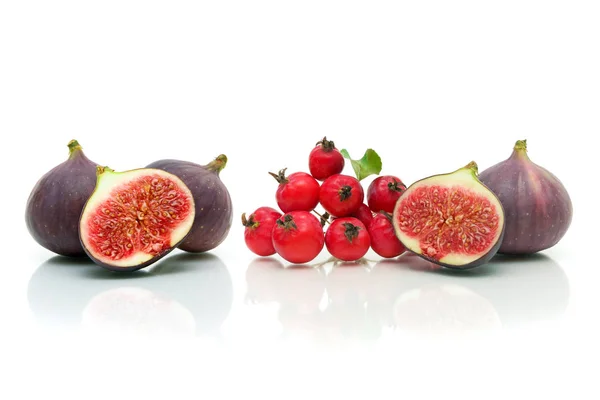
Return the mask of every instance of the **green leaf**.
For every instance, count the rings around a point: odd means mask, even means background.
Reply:
[[[382,162],[380,156],[372,149],[367,149],[363,157],[359,160],[353,160],[346,149],[342,149],[341,153],[345,158],[349,159],[354,170],[357,178],[360,181],[368,176],[373,175],[373,174],[377,175],[381,172],[382,168]]]

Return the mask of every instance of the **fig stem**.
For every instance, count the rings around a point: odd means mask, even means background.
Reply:
[[[96,169],[96,175],[98,176],[105,173],[111,173],[115,171],[107,166],[97,166]]]
[[[478,166],[476,162],[474,161],[469,162],[464,168],[470,170],[476,177],[478,174]]]
[[[216,157],[213,161],[206,165],[206,169],[217,173],[217,174],[221,172],[226,166],[228,159],[226,155],[224,154],[220,154],[220,155]]]
[[[524,150],[522,151],[527,151],[527,146],[526,139],[524,140],[517,140],[516,145],[515,143],[514,149],[515,151],[519,151]]]
[[[69,153],[69,159],[73,158],[75,156],[82,150],[82,148],[78,141],[74,139],[68,143]]]
[[[526,160],[530,159],[529,158],[527,154],[527,145],[526,140],[517,140],[513,149],[513,153],[512,153],[511,157],[520,158]]]

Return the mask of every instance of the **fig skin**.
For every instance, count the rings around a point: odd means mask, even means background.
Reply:
[[[189,188],[193,195],[196,210],[195,219],[191,231],[178,248],[191,253],[200,253],[212,250],[221,244],[227,237],[233,221],[232,203],[229,191],[219,176],[220,171],[226,166],[227,158],[223,153],[207,165],[200,165],[192,162],[170,159],[156,161],[148,165],[147,168],[157,168],[173,174],[180,178]]]
[[[497,253],[502,243],[505,233],[505,213],[502,205],[499,199],[492,190],[488,188],[478,179],[478,165],[473,161],[464,167],[450,173],[435,175],[430,176],[419,180],[410,185],[402,194],[399,198],[394,209],[393,217],[392,217],[394,229],[399,240],[409,252],[435,264],[451,269],[458,270],[467,270],[482,266],[490,261]],[[461,265],[446,263],[422,253],[413,250],[409,243],[404,241],[399,227],[396,221],[398,218],[397,213],[403,198],[409,195],[415,187],[419,186],[433,179],[450,181],[456,179],[452,176],[462,170],[470,171],[470,178],[487,190],[490,198],[495,198],[499,208],[497,211],[501,219],[500,229],[501,230],[495,243],[486,253],[480,255],[480,257],[470,262]]]
[[[573,207],[569,194],[560,180],[546,169],[532,162],[527,155],[526,140],[518,140],[515,145],[513,151],[509,158],[486,169],[479,176],[480,180],[498,196],[505,210],[506,226],[506,234],[498,252],[502,254],[532,254],[549,248],[557,244],[567,232],[572,220]]]
[[[77,140],[73,140],[68,144],[69,152],[68,160],[58,165],[41,177],[35,185],[27,201],[25,216],[27,228],[34,239],[43,247],[59,255],[74,257],[81,257],[86,255],[79,239],[78,228],[80,216],[86,202],[94,190],[96,183],[96,163],[87,158]]]

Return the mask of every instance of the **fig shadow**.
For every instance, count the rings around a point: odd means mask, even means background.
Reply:
[[[490,262],[487,263],[481,266],[469,269],[454,269],[440,266],[432,262],[426,260],[415,254],[409,253],[405,253],[398,257],[391,259],[384,259],[379,262],[381,263],[397,265],[400,268],[406,268],[424,273],[468,279],[488,277],[498,274],[495,268],[490,268]]]
[[[203,253],[197,254],[180,252],[182,253],[169,254],[155,264],[139,270],[133,271],[110,271],[99,266],[93,269],[88,269],[82,274],[88,278],[98,280],[113,280],[146,279],[160,276],[180,274],[185,274],[196,268],[206,268],[223,262],[216,255],[208,253]]]

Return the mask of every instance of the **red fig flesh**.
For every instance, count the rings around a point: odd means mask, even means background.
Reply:
[[[170,252],[187,236],[192,226],[195,214],[193,197],[187,186],[177,177],[161,170],[146,168],[117,173],[107,167],[98,167],[98,176],[95,190],[87,202],[82,213],[79,227],[80,237],[85,250],[93,261],[110,270],[123,271],[132,271],[148,266]]]
[[[464,167],[448,174],[432,176],[413,183],[399,198],[394,209],[393,224],[397,237],[407,249],[434,263],[451,268],[464,269],[475,267],[483,264],[491,259],[499,248],[504,230],[504,212],[500,202],[493,192],[480,182],[477,176],[477,165],[473,162]]]
[[[526,140],[520,140],[515,143],[512,155],[507,159],[483,171],[480,175],[480,180],[498,196],[504,208],[506,216],[506,233],[498,252],[506,254],[530,254],[550,248],[559,242],[567,231],[571,223],[573,210],[571,199],[566,189],[560,180],[546,169],[532,162],[527,155]]]
[[[80,145],[75,139],[68,144],[69,150],[69,158],[45,174],[35,185],[29,197],[26,207],[26,224],[31,235],[40,245],[55,253],[66,256],[85,256],[85,252],[79,240],[78,227],[81,213],[86,202],[94,190],[96,183],[96,164],[88,159],[84,154]]]
[[[228,235],[233,221],[232,202],[229,191],[219,176],[220,172],[226,167],[227,157],[223,153],[206,165],[201,165],[186,161],[167,159],[154,162],[148,165],[147,168],[156,168],[175,175],[181,179],[188,187],[193,195],[196,211],[194,222],[191,231],[178,248],[187,252],[198,253],[210,251],[220,245]]]

